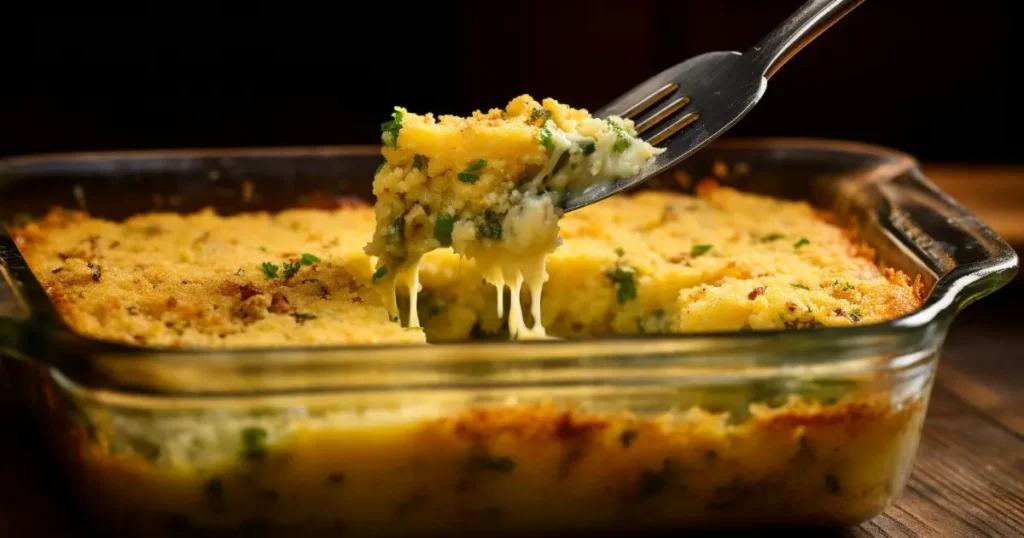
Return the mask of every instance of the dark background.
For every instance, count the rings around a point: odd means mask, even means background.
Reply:
[[[4,17],[0,53],[0,155],[60,151],[179,147],[378,143],[379,127],[396,104],[421,112],[465,114],[475,109],[501,107],[520,92],[554,99],[593,110],[646,77],[687,57],[713,50],[747,50],[802,2],[789,0],[531,2],[373,3],[357,6],[337,4],[336,12],[280,7],[273,10],[198,11],[80,17]],[[929,161],[1021,162],[1019,70],[1022,66],[1021,1],[869,0],[791,60],[771,81],[765,98],[728,136],[795,136],[843,138],[893,146]]]

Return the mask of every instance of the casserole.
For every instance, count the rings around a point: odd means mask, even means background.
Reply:
[[[282,531],[290,535],[597,532],[777,525],[843,526],[871,518],[899,495],[912,465],[942,340],[957,311],[1008,282],[1018,269],[1016,255],[1001,239],[926,181],[911,158],[888,150],[827,140],[720,141],[647,186],[681,189],[680,174],[695,178],[713,175],[741,190],[809,201],[857,228],[888,266],[922,277],[928,294],[922,309],[880,325],[784,331],[621,336],[567,341],[499,342],[214,351],[150,349],[88,340],[68,331],[7,234],[0,239],[5,281],[0,338],[8,383],[25,391],[14,401],[34,413],[74,491],[98,525],[112,532],[174,535],[200,530],[215,536]],[[369,197],[369,178],[381,160],[374,148],[304,148],[103,154],[15,159],[0,165],[0,198],[8,220],[23,211],[39,216],[55,203],[117,220],[152,209],[192,212],[211,205],[221,212],[287,209],[319,194]]]

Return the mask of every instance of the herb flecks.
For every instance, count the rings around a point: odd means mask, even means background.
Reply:
[[[252,460],[262,459],[266,457],[268,450],[266,441],[267,437],[267,433],[265,429],[257,427],[244,428],[241,433],[242,455],[246,458]]]
[[[455,220],[453,216],[447,213],[440,213],[435,217],[434,226],[434,238],[443,246],[450,246],[452,243],[452,236]]]
[[[413,168],[420,171],[425,171],[429,164],[429,158],[423,155],[415,154],[413,158]]]
[[[265,279],[271,279],[278,278],[278,274],[279,268],[277,265],[270,262],[262,262],[261,267]]]
[[[532,124],[538,120],[542,120],[542,124],[546,122],[551,119],[551,111],[543,108],[538,108],[540,109],[535,109],[531,112],[530,121]]]
[[[397,143],[400,131],[402,127],[403,113],[399,107],[395,107],[394,111],[392,114],[392,120],[382,124],[381,126],[382,132],[381,139],[385,146],[390,147],[397,147]]]
[[[387,265],[383,265],[375,271],[376,272],[372,275],[372,279],[371,283],[375,284],[379,280],[387,275],[388,271]]]
[[[794,249],[798,249],[803,246],[811,244],[810,243],[810,241],[806,238],[802,238],[794,244]]]
[[[616,287],[616,295],[617,301],[621,306],[636,299],[637,295],[634,278],[635,270],[630,266],[617,265],[606,273],[609,278],[612,279]]]
[[[492,213],[486,213],[483,221],[478,229],[479,234],[483,237],[494,240],[501,240],[503,229],[500,217]]]
[[[809,292],[810,288],[808,286],[798,283],[791,283],[790,285],[794,288],[800,289],[803,290],[808,290]]]
[[[299,272],[301,268],[301,263],[297,262],[293,263],[285,262],[283,264],[283,273],[282,275],[285,280],[289,280],[295,276]]]
[[[317,318],[316,314],[308,313],[303,313],[298,312],[292,313],[292,317],[293,317],[299,325],[303,324],[307,321],[312,320]]]
[[[475,162],[457,175],[458,180],[465,183],[474,183],[479,180],[479,175],[477,172],[487,166],[487,161],[482,159]]]
[[[785,237],[785,235],[781,233],[776,232],[772,233],[766,235],[761,238],[761,243],[769,243],[781,239]]]
[[[620,153],[624,151],[632,144],[632,140],[630,136],[620,124],[610,119],[606,119],[606,122],[615,133],[616,139],[612,147],[612,151],[615,153]]]
[[[320,263],[321,259],[315,255],[307,253],[301,254],[300,263],[305,266],[310,266],[316,263]]]
[[[540,134],[538,135],[538,139],[539,143],[549,151],[553,150],[554,146],[553,137],[551,130],[545,127],[540,129]]]
[[[695,258],[701,256],[705,254],[713,248],[713,246],[709,244],[697,244],[692,247],[690,253],[691,257]]]
[[[596,151],[596,144],[595,140],[589,138],[585,138],[585,139],[577,141],[577,145],[584,156],[588,156],[592,154]]]

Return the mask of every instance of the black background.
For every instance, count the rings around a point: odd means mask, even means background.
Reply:
[[[337,3],[333,11],[298,8],[175,11],[81,17],[4,17],[0,79],[0,155],[61,151],[181,147],[378,143],[379,127],[395,104],[420,112],[465,114],[473,110],[500,107],[517,94],[528,93],[593,110],[645,78],[687,57],[713,50],[747,50],[802,2],[789,0],[530,2],[377,2],[359,6]],[[1020,1],[958,1],[869,0],[792,59],[770,82],[766,97],[728,136],[794,136],[843,138],[893,146],[930,161],[1021,162],[1021,94],[1017,77],[1021,64]]]

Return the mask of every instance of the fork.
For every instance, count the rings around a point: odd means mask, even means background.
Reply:
[[[594,113],[596,117],[618,116],[635,121],[635,129],[642,139],[656,146],[665,142],[664,152],[654,157],[639,174],[607,182],[596,183],[580,191],[567,193],[563,208],[569,211],[588,205],[635,186],[661,173],[694,153],[732,127],[756,105],[767,87],[767,80],[798,51],[860,4],[864,0],[809,0],[757,44],[745,53],[719,51],[694,57],[665,70],[630,90]],[[655,105],[668,102],[660,108],[651,111]]]

